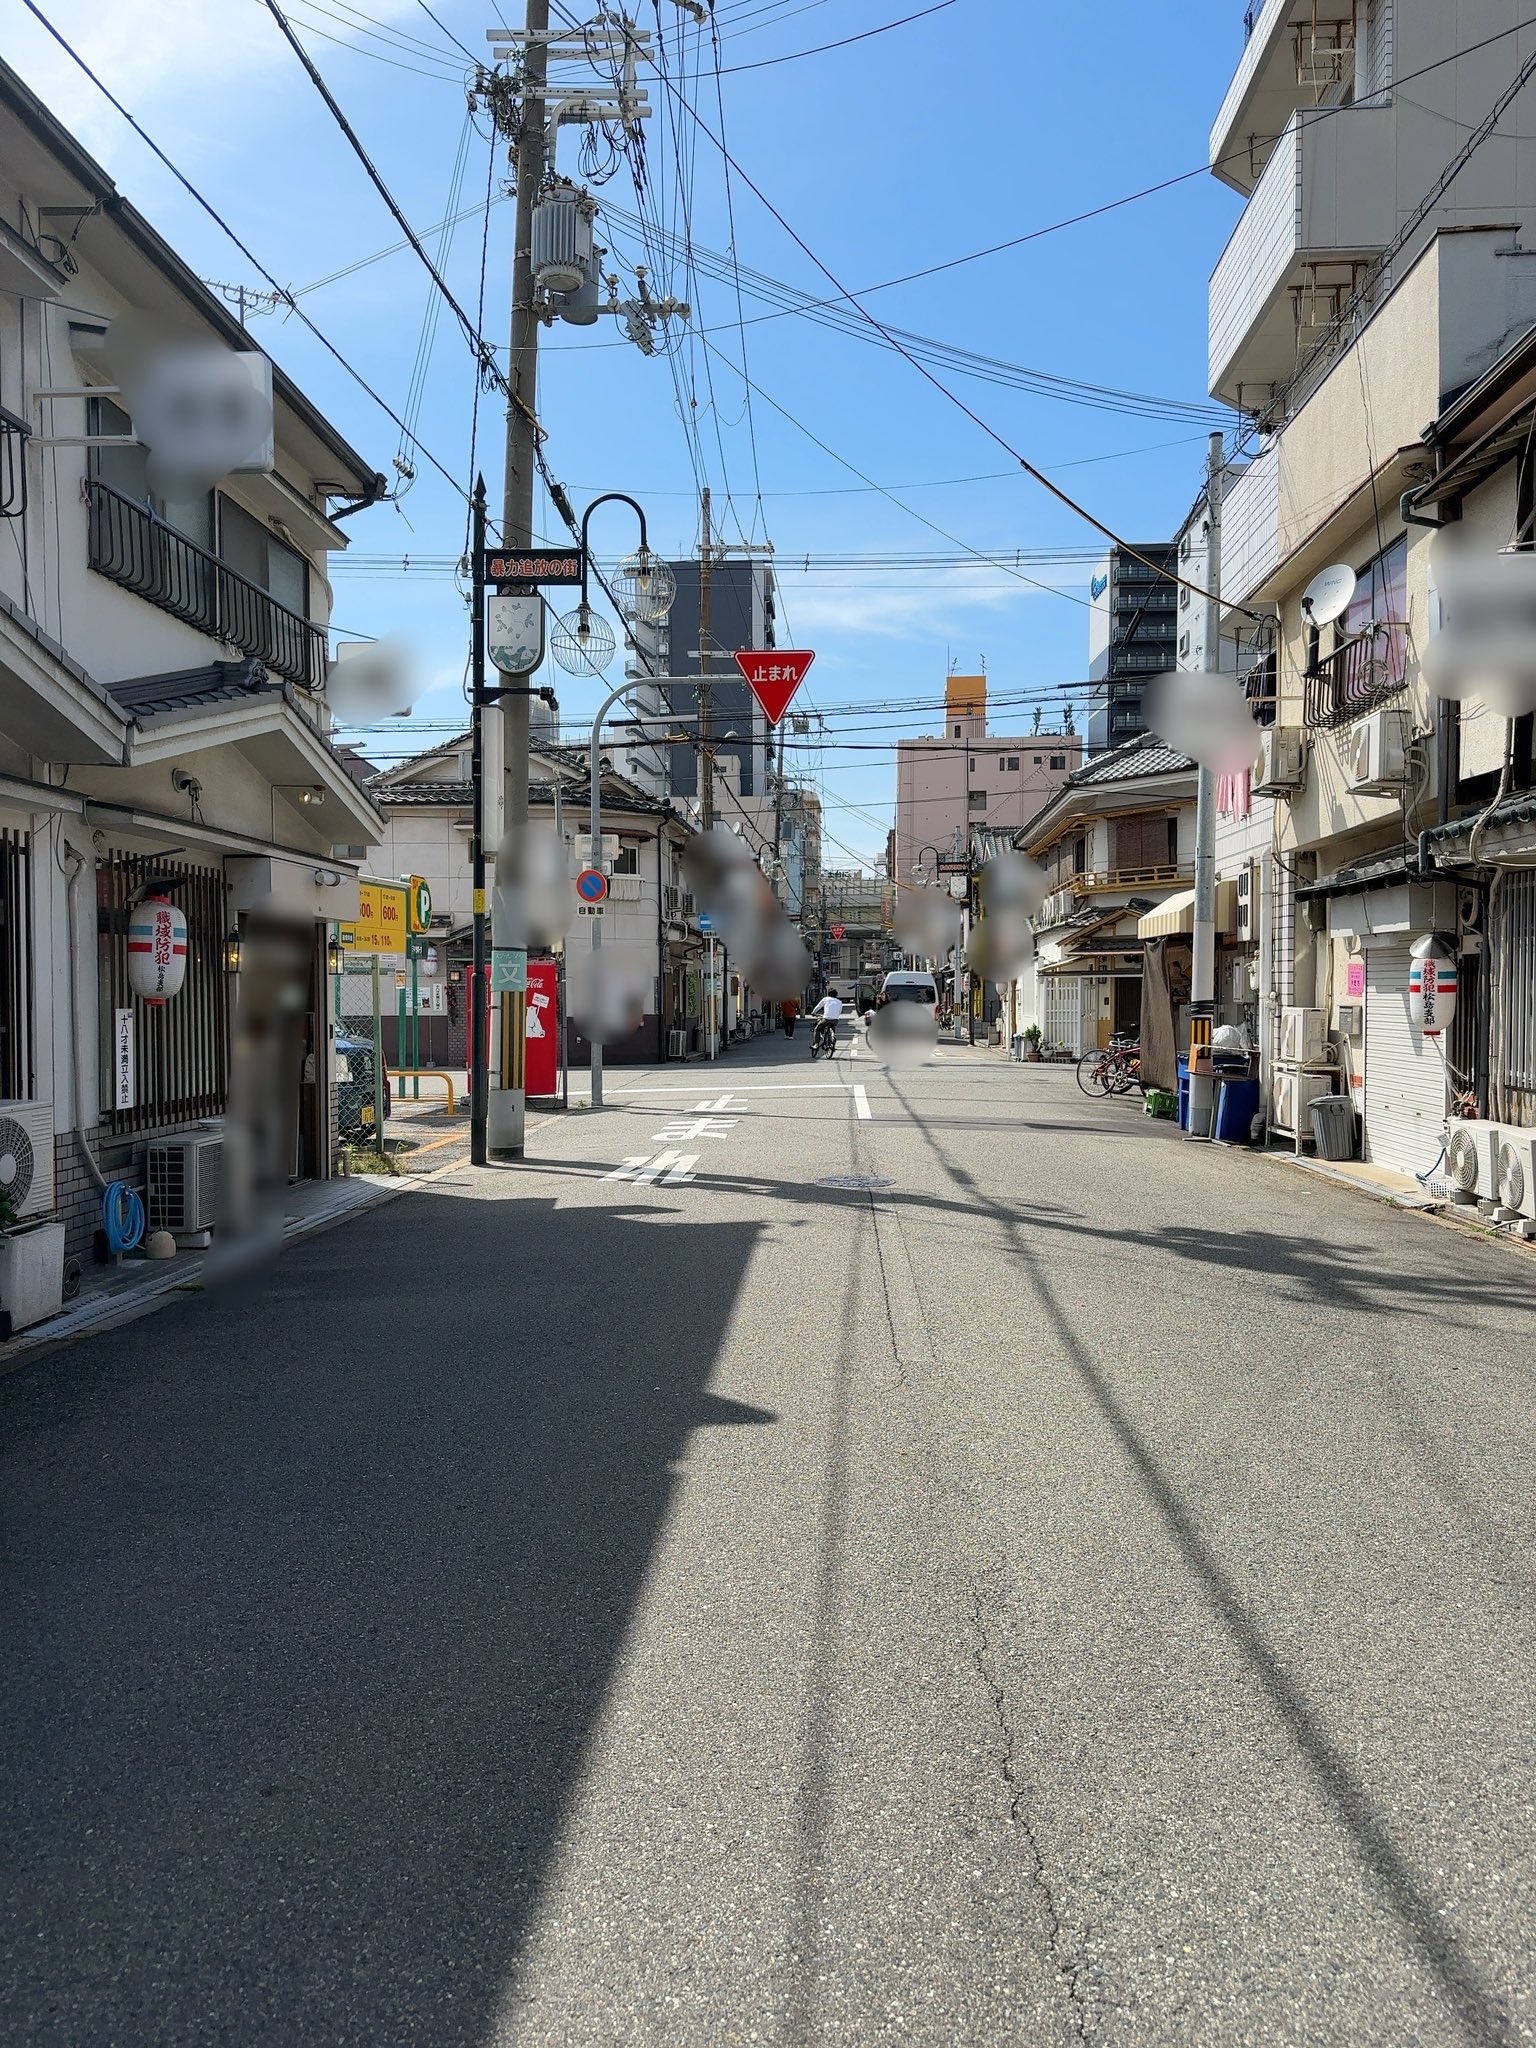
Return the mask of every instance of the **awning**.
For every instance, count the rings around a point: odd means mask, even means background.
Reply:
[[[1137,933],[1140,939],[1193,935],[1196,891],[1192,888],[1167,899],[1153,911],[1138,920]],[[1233,880],[1217,882],[1215,912],[1216,930],[1220,933],[1235,933],[1237,925],[1237,882]]]

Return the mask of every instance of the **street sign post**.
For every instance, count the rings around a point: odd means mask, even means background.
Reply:
[[[589,906],[601,904],[609,893],[608,877],[598,868],[587,867],[576,877],[576,892],[582,904]]]
[[[525,552],[486,550],[482,558],[482,577],[485,584],[550,585],[579,585],[582,580],[582,551],[576,549],[549,549]]]
[[[497,669],[508,675],[531,675],[543,661],[545,642],[545,608],[543,599],[536,593],[502,593],[492,598],[489,605],[488,650]]]
[[[701,913],[698,918],[698,923],[700,931],[705,934],[713,933],[714,925],[712,916],[707,913]]]
[[[777,724],[784,716],[805,675],[815,658],[814,651],[770,649],[766,650],[737,650],[733,656],[770,724]]]
[[[528,969],[527,954],[525,950],[493,948],[492,961],[492,993],[524,993],[527,989]]]
[[[834,941],[842,941],[845,936],[845,928],[842,924],[834,925],[830,928],[830,934]]]

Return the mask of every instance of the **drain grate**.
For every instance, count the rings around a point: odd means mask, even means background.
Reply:
[[[818,1184],[825,1187],[863,1191],[893,1187],[896,1183],[893,1178],[870,1176],[845,1175],[824,1178]]]

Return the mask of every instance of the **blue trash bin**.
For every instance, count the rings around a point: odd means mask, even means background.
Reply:
[[[1177,1083],[1178,1125],[1180,1129],[1187,1131],[1189,1127],[1189,1085],[1188,1058],[1184,1054],[1177,1057]]]
[[[1252,1124],[1260,1105],[1260,1083],[1256,1080],[1238,1080],[1228,1079],[1219,1083],[1220,1097],[1215,1136],[1219,1140],[1232,1143],[1248,1143]]]

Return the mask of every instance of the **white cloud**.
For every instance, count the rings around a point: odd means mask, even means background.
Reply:
[[[808,584],[780,571],[786,609],[802,641],[807,629],[906,640],[916,626],[932,631],[977,611],[996,613],[1025,600],[1050,594],[1018,580],[1003,581],[1000,571],[981,565],[920,571],[920,580],[911,588],[885,587],[896,582],[893,572],[881,572],[878,587],[863,587],[851,576],[847,589]]]
[[[253,141],[260,133],[260,100],[283,67],[297,63],[262,0],[70,0],[52,0],[46,11],[64,38],[176,161],[190,136],[208,135],[227,147],[231,124],[248,127]],[[138,148],[121,118],[57,42],[14,0],[7,0],[4,44],[8,61],[82,145],[116,175],[114,159],[127,147]],[[412,11],[407,0],[373,0],[368,12],[379,22],[398,21]],[[347,40],[348,28],[340,19],[327,31]],[[317,54],[335,46],[311,42]]]

